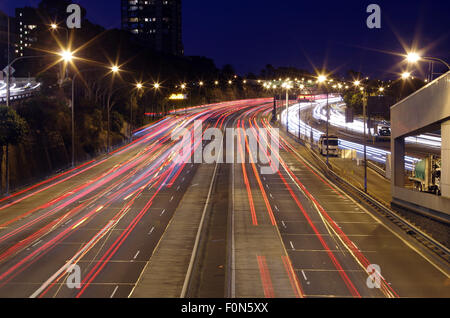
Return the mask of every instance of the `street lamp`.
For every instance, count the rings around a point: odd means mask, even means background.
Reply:
[[[74,59],[73,52],[72,52],[69,50],[63,50],[58,54],[61,56],[61,60],[67,63],[71,62]]]
[[[402,77],[403,80],[406,80],[410,78],[411,74],[410,72],[403,72],[401,77]]]
[[[107,126],[108,124],[107,131],[107,154],[111,153],[110,152],[110,107],[112,95],[119,89],[114,90],[116,91],[112,91],[110,90],[107,101],[107,122],[108,120]],[[120,67],[117,65],[112,65],[110,68],[111,71],[113,75],[114,75],[120,72]],[[112,87],[112,82],[111,84],[111,89]]]
[[[422,60],[427,61],[436,61],[441,63],[447,67],[449,69],[450,69],[450,65],[445,61],[439,58],[431,57],[424,57],[415,52],[409,52],[406,56],[406,61],[410,63],[416,63]]]
[[[326,132],[327,141],[326,158],[326,162],[328,166],[329,164],[329,93],[328,88],[326,84],[327,78],[327,76],[323,75],[319,75],[318,77],[318,81],[319,85],[323,83],[326,89],[327,99],[327,113]]]
[[[318,82],[320,83],[324,83],[327,79],[328,78],[324,75],[319,75],[318,78]]]
[[[117,74],[120,70],[119,66],[115,65],[111,66],[111,69],[112,73]]]
[[[414,52],[411,52],[407,54],[406,59],[409,63],[417,63],[420,59],[421,58],[419,54]]]
[[[415,64],[421,61],[421,60],[430,62],[430,74],[429,81],[432,81],[434,73],[433,72],[433,62],[438,62],[446,66],[447,69],[450,70],[450,65],[445,61],[439,58],[431,57],[424,57],[420,56],[417,52],[409,52],[406,56],[406,60],[408,63]]]
[[[367,193],[367,139],[366,135],[367,123],[367,103],[365,99],[365,91],[363,87],[360,87],[359,89],[363,95],[363,112],[364,124],[363,131],[364,159],[364,192]],[[355,87],[359,87],[360,83],[358,80],[354,82]],[[384,87],[382,90],[380,87],[380,91],[384,91]]]
[[[55,32],[59,31],[58,30],[58,29],[62,29],[65,31],[66,35],[66,39],[65,46],[68,46],[69,44],[69,32],[67,28],[60,28],[57,23],[52,23],[50,26],[50,31]],[[60,74],[61,78],[60,81],[60,86],[68,75],[66,70],[65,74],[63,74],[64,69],[63,71],[61,64],[60,67]]]
[[[130,103],[130,132],[129,136],[130,140],[129,139],[130,143],[132,141],[133,131],[133,105],[132,100]],[[137,90],[138,91],[142,90],[144,87],[142,83],[140,81],[138,84],[137,82],[135,87]],[[133,93],[131,96],[131,99],[133,98]]]
[[[287,133],[289,133],[289,91],[292,87],[290,83],[288,82],[284,82],[282,85],[282,87],[286,89],[286,123]]]

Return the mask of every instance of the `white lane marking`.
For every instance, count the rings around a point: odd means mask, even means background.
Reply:
[[[153,226],[150,231],[149,230],[148,235],[151,235],[153,232],[155,228]]]
[[[140,253],[140,250],[138,250],[133,259],[135,260]]]
[[[180,190],[180,186],[178,186],[177,189],[178,192]]]
[[[288,228],[287,227],[284,221],[282,221],[282,224],[284,228]]]
[[[275,208],[278,212],[279,210],[279,209],[277,205],[275,205]]]
[[[194,262],[197,256],[199,246],[200,238],[201,233],[204,225],[206,214],[207,209],[210,201],[213,188],[217,174],[218,164],[219,166],[219,162],[217,159],[215,166],[208,193],[205,204],[203,210],[195,241],[187,271],[183,285],[181,293],[180,298],[186,298],[188,284],[192,274]],[[220,158],[223,154],[223,138],[220,147],[220,151],[217,158]]]
[[[273,196],[270,192],[270,196],[273,200]]]
[[[160,216],[163,216],[166,211],[165,209],[161,212]]]
[[[111,294],[110,298],[113,298],[118,289],[119,286],[116,286],[112,294]]]
[[[295,248],[292,242],[293,241],[290,241],[290,245],[293,251],[294,249],[295,251]]]
[[[68,221],[63,224],[66,225],[72,221],[72,219],[69,219]]]
[[[309,281],[308,280],[304,271],[303,269],[302,271],[301,271],[305,280],[305,281]]]
[[[105,233],[117,222],[111,221],[110,221],[105,228],[104,228],[96,235],[79,251],[63,266],[55,273],[34,292],[30,297],[31,298],[35,298],[44,290],[61,274],[66,271],[71,267],[74,265],[74,260],[75,260],[93,245],[96,243],[97,238],[102,237],[104,233]]]
[[[169,202],[172,202],[174,198],[174,196],[172,196]]]
[[[267,184],[266,183],[266,187],[269,188],[269,185]]]
[[[32,245],[32,247],[33,247],[41,243],[42,241],[43,240],[39,240],[39,241]]]

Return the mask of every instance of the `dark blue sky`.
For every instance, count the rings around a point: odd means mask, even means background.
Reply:
[[[242,73],[250,71],[258,72],[268,63],[278,66],[293,66],[310,69],[327,65],[329,69],[343,72],[349,69],[361,71],[369,75],[392,76],[393,72],[399,72],[407,66],[400,63],[403,59],[378,51],[404,52],[403,46],[409,47],[415,44],[429,56],[435,56],[448,60],[450,56],[450,32],[448,14],[450,10],[450,0],[373,0],[369,1],[359,0],[326,1],[316,0],[231,0],[223,1],[201,0],[184,0],[183,5],[183,39],[186,55],[201,55],[213,58],[218,66],[229,63]],[[87,9],[89,19],[108,28],[120,27],[120,0],[79,0],[74,2],[79,3]],[[366,25],[367,14],[366,9],[370,3],[380,4],[382,11],[382,28],[378,30],[369,30]],[[37,6],[38,0],[0,0],[0,10],[13,14],[14,7],[29,5]]]

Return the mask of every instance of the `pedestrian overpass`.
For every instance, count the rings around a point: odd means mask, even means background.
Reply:
[[[448,220],[450,219],[450,72],[448,72],[398,103],[391,108],[392,140],[391,144],[392,156],[392,196],[393,204],[416,210],[428,212]],[[405,138],[419,134],[441,130],[442,143],[441,150],[442,165],[441,169],[441,196],[415,191],[405,188]]]

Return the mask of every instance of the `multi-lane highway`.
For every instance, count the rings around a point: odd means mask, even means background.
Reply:
[[[27,97],[39,90],[41,85],[40,83],[35,83],[34,81],[30,81],[18,81],[10,85],[10,100],[14,100],[22,98]],[[0,101],[6,101],[7,93],[7,85],[4,81],[0,81]]]
[[[182,272],[187,277],[178,283],[170,274],[160,280],[181,295],[215,297],[450,297],[450,267],[372,211],[367,210],[325,177],[308,159],[308,152],[284,134],[279,134],[269,120],[272,104],[271,100],[260,99],[222,103],[194,109],[186,113],[168,117],[152,125],[136,131],[133,143],[105,156],[53,177],[0,201],[0,297],[132,297],[136,289],[161,297],[167,297],[161,285],[143,284],[148,271],[165,269],[169,273]],[[182,207],[186,195],[195,196],[198,190],[198,204],[205,217],[191,230],[200,234],[189,241],[182,241],[190,236],[180,232],[178,244],[194,247],[188,251],[193,257],[187,262],[158,263],[161,250],[167,246],[168,235],[191,211]],[[214,156],[230,155],[233,160],[197,163],[187,159],[211,143],[193,138],[187,150],[184,143],[186,132],[194,131],[199,122],[203,123],[202,135],[211,127],[224,133]],[[80,266],[80,288],[70,288],[74,266]],[[237,143],[231,150],[226,140],[228,128],[243,128],[233,131]],[[198,178],[209,190],[204,201]],[[205,174],[202,167],[215,167]],[[176,241],[177,235],[169,237]]]

